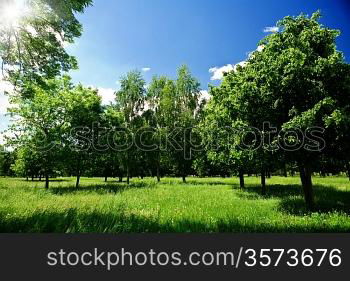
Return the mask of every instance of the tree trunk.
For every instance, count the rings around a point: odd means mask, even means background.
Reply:
[[[157,156],[156,171],[157,182],[160,182],[160,153],[158,150]]]
[[[104,181],[107,182],[108,178],[108,176],[105,176],[105,177]]]
[[[47,173],[45,176],[45,189],[49,189],[49,176]]]
[[[299,163],[300,176],[304,194],[305,202],[309,210],[312,210],[314,207],[314,198],[312,180],[312,175],[310,167],[308,165],[303,163]]]
[[[183,183],[186,183],[186,176],[185,167],[185,163],[183,163],[182,168],[182,177]]]
[[[80,181],[81,169],[81,160],[79,156],[77,166],[77,175],[76,184],[76,188],[80,187],[79,186]]]
[[[43,180],[42,179],[41,173],[39,176],[39,181]]]
[[[130,182],[130,177],[129,164],[127,164],[127,183],[129,186]]]
[[[121,176],[119,176],[119,182],[122,182],[123,181],[123,177]]]
[[[348,162],[346,166],[347,166],[347,171],[349,179],[350,182],[350,163]]]
[[[27,182],[29,179],[27,175],[26,180]]]
[[[34,181],[34,175],[32,175],[31,180],[32,181]]]
[[[242,187],[242,190],[245,186],[244,178],[244,174],[243,171],[239,171],[240,186],[241,189]]]
[[[262,195],[266,195],[266,172],[264,168],[265,167],[262,167],[261,172],[261,183],[262,191]]]
[[[80,180],[80,171],[77,176],[76,183],[76,188],[80,187],[79,186]]]
[[[284,177],[288,177],[287,168],[287,166],[285,162],[283,165],[283,173]]]
[[[160,182],[160,171],[159,164],[158,162],[157,169],[157,182]]]

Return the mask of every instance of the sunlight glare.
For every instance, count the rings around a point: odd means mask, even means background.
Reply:
[[[6,26],[9,27],[15,27],[18,23],[21,18],[27,13],[28,8],[26,4],[26,1],[22,0],[13,0],[9,1],[5,1],[0,4],[0,25]]]

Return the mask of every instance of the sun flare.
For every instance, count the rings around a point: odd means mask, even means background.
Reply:
[[[0,25],[3,25],[12,27],[18,24],[19,20],[23,17],[24,17],[27,12],[27,8],[26,1],[22,0],[12,0],[8,1],[3,1],[0,5]]]

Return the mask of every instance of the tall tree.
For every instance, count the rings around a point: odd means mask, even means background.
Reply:
[[[168,130],[168,126],[173,119],[172,116],[175,111],[173,100],[175,93],[175,85],[173,81],[164,76],[159,77],[154,76],[147,90],[147,99],[148,109],[143,116],[148,124],[149,128],[153,129],[153,133],[149,142],[149,146],[154,145],[156,149],[148,152],[149,161],[155,163],[157,180],[159,183],[161,176],[161,166],[162,158],[169,157],[166,153],[164,144]]]
[[[30,100],[21,98],[17,99],[17,107],[12,108],[11,114],[16,116],[16,122],[11,126],[11,130],[15,133],[16,137],[12,139],[11,144],[15,147],[23,151],[24,155],[29,155],[25,152],[30,150],[30,155],[36,155],[35,158],[40,160],[41,171],[45,177],[45,187],[49,189],[49,176],[53,175],[59,163],[60,155],[62,151],[62,143],[67,124],[66,115],[65,101],[63,93],[72,90],[72,85],[68,76],[58,79],[50,79],[45,82],[49,87],[44,89],[38,86],[33,87],[33,96]],[[29,160],[32,157],[21,157],[18,161]]]
[[[9,80],[22,91],[20,91],[23,96],[31,96],[34,90],[28,82],[37,83],[44,85],[47,78],[53,78],[61,73],[61,71],[67,71],[78,67],[76,59],[68,54],[65,48],[65,43],[74,43],[74,39],[81,36],[82,30],[82,26],[76,18],[76,14],[84,12],[85,8],[92,4],[92,0],[70,0],[66,1],[54,0],[29,0],[25,1],[5,0],[0,3],[1,18],[0,31],[0,56],[4,78]]]
[[[123,113],[124,123],[124,127],[126,131],[127,137],[126,142],[129,144],[127,149],[125,149],[123,155],[127,178],[127,182],[129,185],[131,173],[131,165],[136,163],[137,148],[133,142],[133,136],[139,128],[140,124],[139,120],[143,110],[144,110],[144,102],[145,98],[146,90],[145,86],[146,84],[142,76],[140,71],[135,70],[130,72],[125,76],[121,78],[120,83],[121,87],[120,90],[116,92],[116,105],[119,110]]]
[[[186,65],[179,67],[177,78],[175,81],[175,93],[173,101],[173,107],[174,111],[170,114],[174,116],[168,125],[171,133],[175,132],[172,138],[175,141],[173,146],[170,149],[170,153],[176,166],[177,171],[181,176],[184,183],[186,181],[186,177],[191,170],[194,158],[192,154],[193,150],[192,144],[193,138],[193,128],[197,125],[199,113],[198,111],[200,108],[199,104],[200,84],[196,78],[192,76],[191,72]]]
[[[345,125],[349,117],[349,65],[345,63],[342,53],[336,50],[335,41],[340,32],[324,27],[319,23],[320,13],[316,12],[310,18],[304,15],[296,17],[286,17],[278,23],[280,31],[264,38],[259,44],[260,48],[250,56],[245,66],[229,73],[225,79],[229,80],[227,95],[233,99],[234,113],[238,110],[239,119],[246,121],[247,125],[257,127],[263,135],[263,141],[265,134],[261,122],[266,121],[278,132],[282,129],[282,134],[274,134],[268,143],[274,148],[278,143],[279,152],[286,153],[288,158],[298,163],[303,190],[306,203],[311,210],[314,206],[314,198],[311,178],[313,166],[321,155],[328,150],[335,152],[334,148],[339,147],[346,148],[344,141],[340,142],[340,138],[334,138],[334,131],[347,130]],[[289,131],[296,132],[298,137],[288,134]],[[322,147],[326,139],[326,151]],[[349,135],[344,131],[343,136]]]
[[[64,91],[62,94],[62,98],[64,102],[66,129],[64,140],[66,142],[67,154],[76,168],[75,173],[77,177],[76,186],[77,188],[79,186],[80,178],[85,169],[87,169],[91,161],[97,153],[95,145],[99,138],[97,130],[102,111],[101,102],[101,98],[98,94],[97,90],[95,90],[78,85],[70,90]]]

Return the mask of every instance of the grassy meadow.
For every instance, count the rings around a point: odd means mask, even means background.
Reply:
[[[325,178],[313,177],[317,211],[310,213],[306,211],[298,177],[274,177],[267,179],[268,196],[260,196],[259,178],[253,177],[246,178],[246,189],[240,190],[237,178],[191,178],[185,183],[176,178],[163,178],[159,184],[152,178],[141,179],[133,178],[129,186],[110,178],[106,184],[102,178],[82,178],[80,188],[74,188],[75,178],[65,178],[53,179],[48,190],[43,189],[44,182],[32,181],[16,178],[0,178],[0,232],[32,232],[78,233],[82,232],[105,233],[134,232],[350,232],[350,181],[344,177],[329,177]]]

